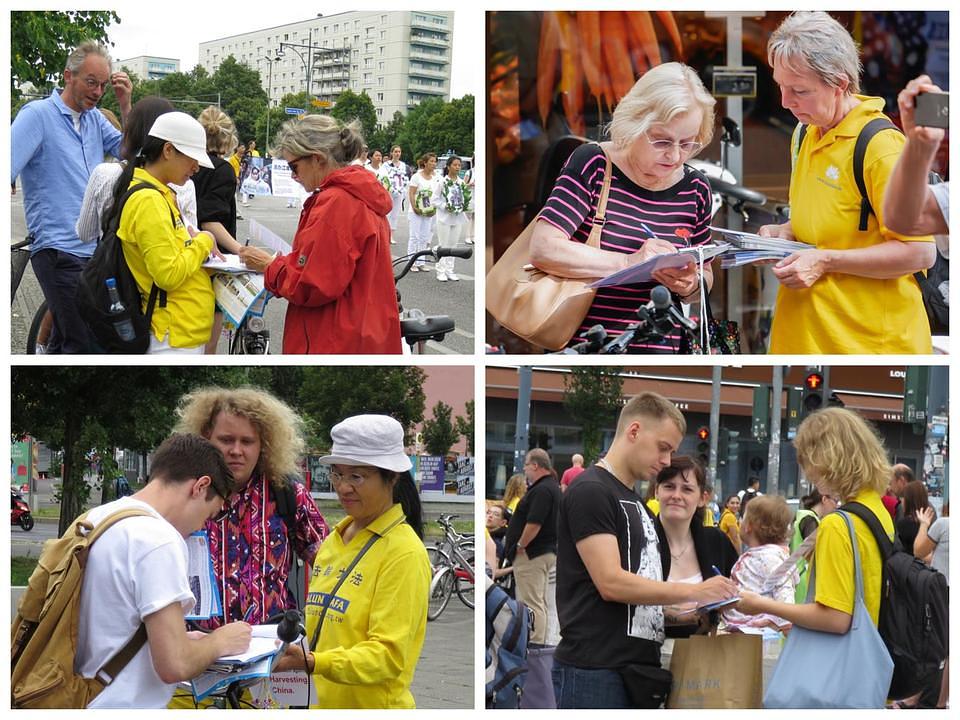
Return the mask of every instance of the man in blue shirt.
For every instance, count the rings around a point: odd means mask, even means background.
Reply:
[[[52,353],[84,353],[90,351],[89,333],[76,308],[75,295],[81,270],[95,249],[95,245],[81,243],[74,228],[91,171],[108,154],[119,157],[121,135],[96,108],[108,86],[113,86],[124,121],[130,110],[132,85],[125,72],[111,73],[111,60],[105,47],[89,40],[78,46],[67,58],[63,90],[55,89],[47,99],[30,103],[21,108],[11,126],[11,184],[21,177],[27,228],[33,237],[31,263],[53,317],[53,331],[47,350]]]

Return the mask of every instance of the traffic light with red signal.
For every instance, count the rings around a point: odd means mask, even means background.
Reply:
[[[824,377],[822,372],[816,367],[808,367],[806,370],[802,392],[801,412],[802,418],[820,409],[824,406]]]
[[[702,426],[697,430],[697,443],[696,452],[698,462],[705,468],[709,467],[710,447],[710,431],[708,427]]]

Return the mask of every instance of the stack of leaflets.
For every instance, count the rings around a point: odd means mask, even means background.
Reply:
[[[704,262],[708,262],[717,256],[726,252],[731,247],[723,242],[716,244],[706,244],[695,247],[687,247],[679,249],[676,253],[667,253],[654,256],[645,261],[616,272],[592,283],[589,287],[594,288],[609,286],[618,286],[651,281],[653,273],[667,268],[677,268],[685,266],[692,262],[697,263],[702,253]]]
[[[781,260],[794,253],[814,249],[814,246],[807,243],[757,235],[718,227],[710,226],[711,230],[722,235],[729,245],[729,249],[723,255],[721,259],[721,268],[728,269],[756,262],[770,260]]]
[[[277,625],[258,625],[253,627],[251,642],[246,652],[236,655],[220,657],[202,673],[191,681],[191,690],[196,700],[200,701],[212,694],[226,689],[231,683],[263,679],[270,676],[273,663],[280,650],[277,634]]]

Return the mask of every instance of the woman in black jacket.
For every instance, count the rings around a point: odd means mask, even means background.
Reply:
[[[727,536],[715,527],[705,527],[703,523],[705,498],[705,475],[701,466],[688,456],[675,456],[670,465],[659,473],[656,479],[656,495],[660,510],[656,525],[660,548],[663,580],[674,582],[699,583],[719,573],[728,577],[737,558],[737,553]],[[664,606],[665,629],[667,637],[685,637],[707,631],[718,622],[718,614],[697,612],[695,604]]]

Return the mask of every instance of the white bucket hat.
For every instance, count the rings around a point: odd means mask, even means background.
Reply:
[[[361,465],[377,467],[397,472],[409,471],[413,465],[404,450],[404,431],[400,423],[392,417],[383,415],[365,414],[347,418],[332,428],[331,435],[333,443],[331,454],[320,458],[319,462],[325,464]]]
[[[160,115],[156,120],[147,135],[168,141],[179,151],[195,160],[203,167],[212,169],[213,165],[209,159],[206,150],[206,133],[202,125],[195,119],[186,113],[180,112],[170,112]]]

